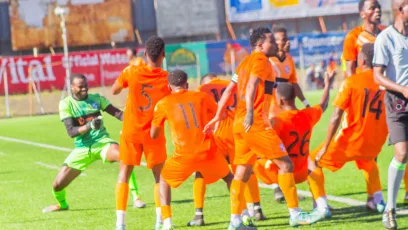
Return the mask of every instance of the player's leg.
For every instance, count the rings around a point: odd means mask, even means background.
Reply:
[[[142,208],[146,207],[146,205],[140,198],[140,196],[137,182],[136,177],[134,171],[132,171],[128,184],[129,184],[130,191],[133,198],[134,206],[136,208]],[[112,143],[109,147],[106,153],[106,160],[110,162],[118,162],[120,161],[119,156],[119,145],[115,143]]]
[[[125,218],[127,206],[129,189],[129,180],[132,173],[135,165],[140,165],[142,154],[143,149],[142,145],[138,143],[134,143],[125,139],[126,138],[121,137],[120,144],[119,159],[120,157],[120,166],[119,173],[116,186],[116,212],[117,216],[116,229],[125,229]]]
[[[163,222],[162,230],[168,230],[173,229],[172,219],[171,202],[171,188],[176,188],[180,185],[198,169],[195,166],[195,162],[182,161],[180,158],[171,158],[165,162],[164,166],[161,171],[160,184],[159,182],[160,188],[159,190],[160,194],[161,214]]]
[[[152,172],[154,177],[155,182],[154,187],[154,198],[156,210],[156,229],[157,229],[161,226],[163,222],[161,222],[167,218],[164,218],[168,215],[171,217],[171,212],[168,214],[165,211],[166,216],[163,216],[163,208],[172,211],[163,206],[170,206],[170,204],[168,201],[168,205],[162,203],[161,202],[162,199],[169,200],[171,199],[170,188],[164,180],[163,182],[161,178],[161,174],[164,164],[164,162],[162,163],[155,164],[152,168]],[[171,221],[171,219],[167,221]],[[163,191],[160,190],[163,189]],[[161,197],[164,196],[164,198]],[[147,154],[146,157],[147,159]]]
[[[391,162],[389,166],[388,173],[387,205],[383,215],[383,225],[388,229],[397,229],[396,214],[395,212],[396,208],[396,201],[401,182],[404,176],[405,170],[407,163],[408,142],[399,142],[394,145],[394,157]]]
[[[206,185],[202,176],[200,172],[196,172],[195,174],[195,178],[193,188],[194,198],[195,212],[195,216],[193,220],[187,223],[187,226],[203,226],[204,224],[204,213],[203,215],[204,200],[206,189]]]
[[[407,164],[404,176],[405,192],[404,201],[404,205],[408,205],[408,169],[407,171],[408,166]]]
[[[249,179],[252,172],[252,168],[251,161],[254,163],[256,159],[256,155],[250,151],[250,149],[245,140],[242,133],[234,133],[235,150],[235,154],[233,164],[237,165],[236,166],[234,178],[231,183],[230,190],[231,217],[230,222],[229,229],[241,228],[245,227],[241,216],[244,205],[246,206],[244,195],[246,183]]]
[[[381,213],[385,210],[385,204],[384,199],[382,193],[382,189],[378,167],[374,159],[369,161],[363,160],[356,160],[355,162],[358,168],[358,169],[362,170],[365,178],[367,189],[368,199],[366,205],[367,209]]]
[[[53,183],[53,188],[52,192],[54,196],[58,203],[59,204],[55,205],[49,206],[43,209],[43,213],[45,213],[57,211],[68,210],[68,205],[66,201],[66,193],[65,189],[76,177],[80,175],[81,171],[76,169],[70,168],[64,165],[60,170],[55,179]]]
[[[261,208],[260,199],[260,192],[258,182],[258,180],[255,174],[255,173],[252,172],[246,186],[244,194],[247,205],[248,211],[249,211],[249,215],[254,217],[257,221],[266,220],[266,218],[263,213]]]

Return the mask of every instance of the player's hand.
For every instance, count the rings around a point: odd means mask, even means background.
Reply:
[[[319,166],[319,162],[320,160],[326,152],[327,150],[327,148],[323,147],[324,148],[320,149],[316,156],[315,160],[314,158],[316,166]]]
[[[253,111],[247,111],[247,113],[245,117],[244,124],[243,123],[245,132],[248,132],[250,129],[253,123],[254,118],[253,117]]]
[[[325,86],[329,86],[329,88],[332,82],[332,78],[333,79],[335,75],[335,71],[330,72],[326,71],[325,74],[324,82]]]
[[[215,127],[221,119],[219,116],[216,116],[204,126],[203,133],[208,134],[209,134],[213,133],[216,127]]]
[[[88,122],[87,123],[86,125],[88,129],[97,130],[99,130],[102,126],[103,122],[102,118],[104,117],[101,116],[97,116],[99,117],[95,118],[92,120]]]

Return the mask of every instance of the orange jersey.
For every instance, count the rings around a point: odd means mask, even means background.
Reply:
[[[320,119],[323,111],[320,105],[318,105],[300,110],[295,110],[285,111],[280,114],[272,119],[273,123],[273,127],[277,134],[281,139],[295,167],[295,171],[302,168],[307,165],[307,160],[309,153],[309,147],[310,139],[312,134],[312,130],[315,125]]]
[[[376,39],[376,36],[364,30],[363,26],[358,26],[349,32],[346,36],[344,42],[343,52],[343,56],[344,60],[349,61],[357,61],[357,57],[359,52],[360,52],[362,46],[366,43],[374,43]],[[386,28],[385,26],[380,25],[379,24],[378,29],[382,30]]]
[[[160,68],[155,68],[153,69],[146,65],[141,66],[127,66],[116,81],[122,88],[129,88],[128,96],[124,113],[124,118],[122,132],[125,139],[132,139],[141,137],[140,132],[150,132],[151,122],[153,118],[154,108],[157,102],[164,97],[170,94],[167,78],[168,72]]]
[[[129,65],[133,65],[137,66],[142,65],[146,65],[146,63],[144,59],[140,57],[136,57],[134,58],[133,58],[129,61]]]
[[[380,90],[379,85],[374,83],[373,74],[373,70],[368,70],[357,74],[353,75],[344,81],[334,102],[335,106],[345,111],[345,116],[342,127],[334,140],[335,144],[340,148],[344,148],[347,153],[354,156],[364,156],[369,157],[378,155],[386,139],[388,132],[386,121],[384,101],[384,91]]]
[[[212,118],[207,115],[211,114],[215,115],[217,108],[216,103],[208,93],[183,90],[181,90],[164,98],[158,102],[155,108],[154,118],[151,124],[159,128],[164,125],[165,120],[167,120],[175,148],[174,157],[178,157],[182,156],[185,159],[203,159],[207,158],[208,153],[211,149],[213,142],[212,135],[206,135],[202,131],[207,122]]]
[[[212,96],[217,103],[218,103],[221,98],[222,95],[229,83],[229,81],[216,78],[205,84],[201,85],[197,90],[201,92],[205,92]],[[237,96],[235,93],[227,104],[226,113],[227,118],[232,119],[234,119],[235,109],[235,108],[237,104]]]
[[[254,101],[254,121],[250,131],[263,131],[267,129],[271,129],[271,126],[268,120],[268,116],[271,98],[272,98],[273,89],[275,82],[275,77],[273,73],[272,67],[267,57],[263,54],[259,52],[254,52],[249,56],[247,57],[241,62],[236,71],[236,75],[234,75],[232,80],[237,83],[237,91],[238,101],[235,115],[233,131],[235,133],[240,133],[245,132],[243,123],[247,112],[246,105],[246,101],[245,97],[247,84],[251,76],[257,77],[261,80],[256,89]]]
[[[292,57],[288,54],[286,54],[286,58],[282,63],[277,57],[273,57],[269,58],[269,59],[276,74],[276,82],[284,82],[297,83],[297,80],[295,63]]]
[[[296,72],[295,63],[292,57],[288,54],[286,54],[286,59],[282,62],[276,57],[272,57],[269,59],[272,65],[274,72],[276,76],[276,80],[277,84],[275,86],[273,94],[274,96],[272,97],[271,104],[269,111],[269,118],[273,117],[277,115],[281,112],[281,110],[277,104],[276,93],[276,87],[279,82],[284,82],[297,83],[297,79]]]

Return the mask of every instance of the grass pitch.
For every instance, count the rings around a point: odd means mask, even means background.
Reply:
[[[67,189],[67,200],[70,206],[70,211],[45,214],[41,212],[44,207],[56,203],[51,193],[52,183],[68,152],[48,149],[24,144],[0,140],[0,229],[114,229],[116,219],[115,212],[115,185],[118,172],[118,164],[105,164],[97,162],[89,167],[85,172],[85,176],[78,177]],[[58,115],[31,117],[0,120],[0,136],[8,137],[68,148],[73,148],[73,142],[67,135]],[[381,215],[367,212],[364,206],[352,206],[342,203],[330,201],[331,205],[336,209],[331,220],[320,222],[310,227],[301,227],[305,229],[382,229]],[[364,176],[356,168],[353,163],[350,163],[336,173],[325,172],[327,194],[365,202],[366,198]],[[153,229],[155,221],[155,210],[153,196],[153,177],[150,171],[143,167],[135,169],[142,197],[147,204],[147,209],[132,209],[130,198],[127,216],[127,229]],[[205,209],[205,220],[207,225],[199,229],[227,229],[230,215],[229,194],[223,181],[207,186]],[[185,225],[194,215],[194,210],[192,184],[194,178],[190,179],[172,193],[173,219],[177,229],[190,229]],[[288,212],[286,206],[273,201],[273,191],[269,189],[261,189],[262,207],[268,220],[256,223],[260,229],[291,229],[288,225]],[[314,130],[310,146],[312,150],[324,139],[332,110],[330,106]],[[388,166],[393,154],[392,147],[385,146],[378,159],[385,198]],[[106,126],[113,139],[119,140],[120,122],[105,113],[104,118]],[[317,103],[320,99],[321,91],[306,93],[307,97],[312,104]],[[311,199],[307,198],[299,203],[303,210],[308,211],[312,209]],[[398,222],[401,229],[408,228],[408,219],[403,215],[399,215]],[[402,184],[398,200],[402,203],[404,192],[404,185]],[[172,153],[173,148],[170,138],[168,138],[168,153]],[[309,190],[306,183],[297,186],[302,190]]]

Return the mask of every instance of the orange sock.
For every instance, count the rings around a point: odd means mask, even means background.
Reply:
[[[248,209],[247,204],[247,202],[245,198],[245,192],[244,195],[240,196],[240,198],[239,211],[238,209],[239,214],[241,214],[244,212],[242,211]]]
[[[287,203],[288,208],[298,208],[298,198],[297,191],[294,178],[293,173],[286,173],[284,174],[279,174],[278,177],[278,182]]]
[[[404,177],[405,191],[408,192],[408,164],[407,164],[405,172]]]
[[[126,211],[127,204],[128,198],[129,188],[128,183],[117,183],[116,188],[116,210],[121,210]]]
[[[168,218],[171,218],[172,217],[171,206],[165,205],[166,206],[161,206],[162,219],[164,220]]]
[[[160,187],[159,183],[155,183],[157,184],[154,184],[154,196],[155,206],[156,208],[161,207],[160,198],[160,192],[159,187]]]
[[[317,168],[309,174],[308,179],[309,184],[313,197],[315,200],[320,197],[324,197],[326,196],[324,184],[324,176],[323,171],[321,168]]]
[[[256,203],[260,202],[260,192],[257,178],[255,174],[252,174],[246,185],[245,191],[244,193],[245,199],[247,203]]]
[[[241,215],[242,210],[240,210],[243,206],[242,202],[243,203],[245,203],[244,198],[245,183],[241,181],[233,179],[231,184],[230,191],[231,212],[231,214]]]
[[[370,197],[374,195],[375,192],[382,191],[378,167],[375,161],[371,161],[368,166],[367,168],[371,170],[368,171],[363,169],[363,173],[365,178],[367,188],[367,192]]]
[[[194,186],[193,190],[194,194],[194,199],[195,207],[196,209],[205,207],[204,206],[204,200],[206,189],[206,185],[203,178],[196,178],[194,181]]]

